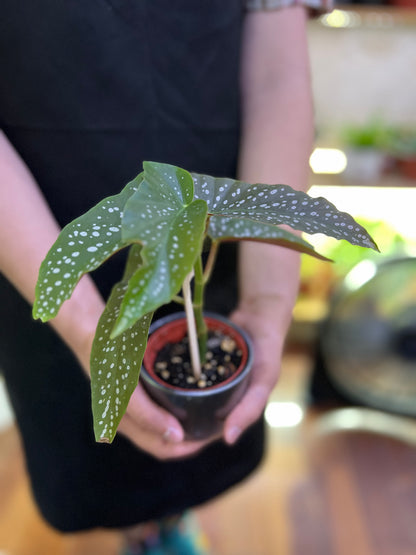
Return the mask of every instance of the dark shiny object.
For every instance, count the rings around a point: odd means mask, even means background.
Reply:
[[[364,282],[353,287],[347,275],[343,286],[333,300],[329,316],[321,333],[322,353],[329,377],[339,392],[356,403],[367,405],[380,409],[416,417],[416,258],[409,257],[386,261],[374,267],[374,276]]]
[[[140,378],[145,388],[151,397],[170,412],[176,416],[184,428],[187,439],[205,439],[210,437],[221,436],[225,418],[241,399],[246,391],[252,366],[253,352],[251,341],[246,332],[227,319],[217,314],[206,313],[211,317],[230,326],[242,336],[248,348],[248,358],[245,367],[234,380],[225,382],[216,386],[203,389],[186,389],[174,388],[156,381],[143,366],[141,371]],[[150,329],[150,335],[156,330],[173,320],[184,318],[184,313],[177,313],[167,316],[153,323]]]

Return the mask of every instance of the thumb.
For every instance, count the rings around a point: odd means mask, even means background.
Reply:
[[[250,386],[244,397],[227,418],[224,425],[224,438],[227,444],[231,445],[235,443],[243,432],[248,427],[259,419],[263,412],[270,393],[270,388],[263,384],[256,384]]]

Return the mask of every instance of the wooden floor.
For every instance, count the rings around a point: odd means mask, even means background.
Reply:
[[[305,408],[305,392],[311,361],[306,355],[295,354],[285,356],[281,381],[271,400],[278,402],[294,402],[305,409],[305,416],[299,425],[286,428],[269,428],[269,448],[261,469],[244,483],[227,494],[198,509],[197,515],[210,540],[214,555],[416,555],[416,423],[370,412],[347,409],[331,411],[318,411]],[[98,531],[77,535],[59,535],[43,522],[32,502],[17,431],[13,426],[0,433],[0,555],[116,555],[120,546],[120,539],[117,533]],[[389,436],[376,433],[380,428],[389,432]]]

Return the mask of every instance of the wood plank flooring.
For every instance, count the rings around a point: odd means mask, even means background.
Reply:
[[[305,391],[311,362],[308,356],[300,354],[288,354],[283,361],[283,376],[271,399],[278,402],[295,402],[306,409],[303,421],[295,427],[269,429],[269,447],[264,462],[257,473],[233,490],[198,509],[197,516],[211,543],[213,555],[416,555],[416,423],[406,421],[407,441],[374,433],[364,426],[345,431],[345,419],[352,415],[348,411],[324,412],[305,408]],[[31,497],[17,431],[13,426],[0,433],[0,555],[116,555],[121,547],[118,533],[99,530],[82,534],[62,535],[51,529],[40,517]],[[393,429],[401,426],[401,420],[392,419]]]

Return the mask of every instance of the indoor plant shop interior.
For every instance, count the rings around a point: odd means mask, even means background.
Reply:
[[[178,417],[189,437],[204,437],[217,433],[226,414],[244,393],[244,386],[249,377],[250,350],[248,338],[239,339],[238,329],[220,320],[220,324],[207,335],[213,318],[205,319],[203,313],[204,288],[210,276],[219,244],[224,241],[254,240],[280,245],[319,257],[313,247],[296,234],[277,226],[281,223],[308,234],[320,233],[361,246],[378,249],[369,235],[349,214],[341,212],[325,198],[313,198],[286,185],[249,184],[229,179],[189,173],[178,167],[159,163],[143,162],[143,171],[117,195],[106,198],[64,228],[43,262],[40,270],[33,313],[34,317],[46,321],[54,317],[65,300],[69,298],[82,275],[95,269],[117,251],[130,246],[124,275],[120,283],[115,284],[97,328],[91,355],[91,380],[94,427],[97,441],[111,442],[137,383],[144,356],[145,385],[151,394]],[[156,360],[160,340],[153,341],[153,333],[146,351],[150,324],[155,309],[172,301],[185,305],[186,323],[175,329],[171,342],[179,341],[186,335],[185,345],[172,353],[169,360]],[[212,364],[215,350],[220,351],[222,359]],[[155,336],[165,327],[156,325]]]

